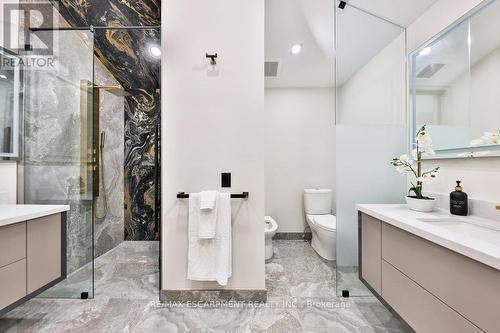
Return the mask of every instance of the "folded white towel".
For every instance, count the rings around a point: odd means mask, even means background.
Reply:
[[[232,248],[231,225],[231,207],[230,194],[219,193],[216,204],[217,209],[216,236],[212,239],[198,239],[198,227],[200,212],[200,194],[192,193],[189,198],[189,220],[188,235],[189,239],[188,252],[188,268],[187,277],[189,280],[202,281],[216,281],[223,286],[227,285],[227,281],[232,274]]]
[[[214,209],[216,206],[216,202],[218,195],[219,191],[204,191],[200,192],[201,197],[200,200],[200,209],[203,210],[207,209],[210,210]]]
[[[218,207],[213,208],[215,209],[209,210],[199,210],[198,217],[197,235],[199,239],[214,239],[216,236],[217,223],[218,213]]]
[[[216,233],[217,211],[217,206],[216,202],[218,199],[218,191],[203,191],[199,193],[200,197],[200,208],[198,228],[198,238],[203,239],[210,239],[215,238]]]

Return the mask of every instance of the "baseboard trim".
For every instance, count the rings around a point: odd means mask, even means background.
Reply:
[[[301,232],[277,232],[273,238],[273,239],[278,240],[311,240],[312,238],[312,233],[310,232],[305,232],[307,233]]]
[[[160,301],[165,302],[211,302],[215,301],[258,302],[266,303],[267,299],[267,289],[257,290],[228,290],[209,289],[205,290],[160,290]]]

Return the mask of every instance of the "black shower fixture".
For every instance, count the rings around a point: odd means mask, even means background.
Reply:
[[[340,1],[338,7],[338,8],[343,9],[345,8],[347,3],[344,1]]]

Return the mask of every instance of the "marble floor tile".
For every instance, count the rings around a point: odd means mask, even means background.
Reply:
[[[343,290],[349,290],[352,296],[356,296],[371,295],[371,293],[365,285],[359,280],[358,275],[359,277],[358,267],[343,266],[341,267],[336,267],[337,271],[337,281],[336,281],[338,289]]]
[[[336,284],[335,263],[322,260],[307,242],[283,240],[275,242],[275,256],[266,263],[266,285],[268,289],[268,303],[257,305],[238,303],[202,307],[193,305],[159,303],[158,298],[158,242],[124,242],[96,260],[95,298],[90,300],[64,299],[33,299],[0,318],[0,332],[17,333],[45,332],[49,333],[70,332],[121,332],[128,333],[171,332],[249,333],[332,332],[405,332],[404,326],[374,297],[362,297],[342,298],[336,297]]]

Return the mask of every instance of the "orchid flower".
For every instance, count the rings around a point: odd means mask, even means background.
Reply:
[[[422,194],[422,188],[424,183],[429,183],[437,177],[440,168],[436,167],[427,171],[422,171],[422,156],[434,155],[432,140],[429,134],[427,133],[424,124],[417,133],[415,140],[415,144],[416,148],[411,151],[411,158],[405,154],[394,158],[391,163],[399,173],[410,173],[417,183],[411,182],[412,186],[408,192],[414,192],[416,197],[420,199],[424,198]]]

